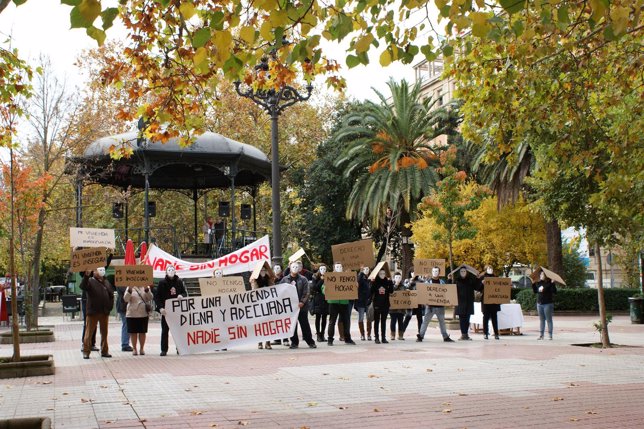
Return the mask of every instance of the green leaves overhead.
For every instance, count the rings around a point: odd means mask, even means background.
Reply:
[[[527,0],[499,0],[499,2],[505,11],[510,14],[514,14],[520,12],[525,8]]]

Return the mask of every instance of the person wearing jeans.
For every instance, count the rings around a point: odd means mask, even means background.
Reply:
[[[444,306],[429,305],[425,307],[424,319],[420,328],[419,333],[417,336],[417,342],[422,342],[428,326],[435,314],[437,317],[441,334],[444,342],[454,342],[449,336],[446,328],[445,319],[445,310]],[[428,281],[428,283],[444,284],[445,283],[443,279],[439,277],[440,269],[437,267],[432,267],[432,276]]]
[[[533,292],[537,294],[537,310],[540,320],[540,335],[538,340],[543,340],[544,338],[545,325],[547,321],[548,328],[549,340],[553,340],[553,322],[552,318],[554,310],[554,296],[557,291],[555,283],[545,276],[543,270],[540,274],[540,281],[532,285]]]
[[[117,287],[117,293],[116,310],[121,320],[121,350],[125,352],[130,352],[134,349],[130,346],[129,341],[130,340],[129,335],[127,331],[126,314],[127,303],[123,299],[126,287]]]

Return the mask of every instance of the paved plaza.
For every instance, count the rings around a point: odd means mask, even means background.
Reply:
[[[53,353],[57,372],[52,376],[0,380],[0,419],[49,415],[55,428],[359,428],[641,428],[644,420],[644,325],[631,325],[628,316],[615,316],[610,327],[611,341],[626,347],[605,350],[571,345],[600,341],[592,324],[599,317],[555,314],[555,340],[537,341],[538,318],[526,315],[522,336],[501,336],[501,340],[485,340],[481,334],[474,334],[471,342],[443,343],[436,326],[429,329],[424,342],[415,343],[415,318],[411,323],[405,340],[381,345],[358,340],[356,347],[338,343],[332,347],[318,342],[318,349],[289,350],[283,346],[274,346],[273,350],[261,350],[251,347],[191,356],[159,356],[160,320],[151,321],[145,357],[120,351],[120,322],[111,318],[110,331],[111,359],[103,359],[96,351],[85,361],[80,352],[82,322],[65,320],[59,314],[41,318],[41,325],[54,325],[56,342],[21,345],[22,355]],[[12,345],[0,345],[0,356],[11,356]],[[359,338],[354,317],[354,338]],[[452,337],[458,338],[458,331],[451,331]]]

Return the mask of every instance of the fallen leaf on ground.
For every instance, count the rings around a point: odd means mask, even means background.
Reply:
[[[569,421],[575,422],[580,420],[579,419],[575,417],[571,417],[570,419],[569,417]]]
[[[561,397],[555,397],[551,400],[556,401],[562,401],[565,399]]]
[[[81,398],[81,402],[85,403],[90,402],[91,402],[91,399],[89,399]]]
[[[216,427],[219,426],[215,423],[213,423],[209,426],[212,427]]]
[[[48,385],[52,383],[52,381],[44,381],[40,382],[41,381],[35,383],[38,384]]]
[[[378,376],[373,374],[371,374],[367,376],[369,377],[367,378],[381,378]]]
[[[373,408],[375,409],[372,411],[376,412],[380,412],[381,411],[377,408]]]
[[[450,409],[443,409],[442,412],[445,413],[450,413],[453,411]]]
[[[569,387],[576,387],[580,385],[572,382],[570,384],[569,382]]]
[[[428,369],[425,371],[429,372],[433,372],[433,369]]]
[[[468,394],[464,393],[458,393],[458,396],[468,396]]]
[[[328,373],[322,373],[322,375],[326,376],[330,374]]]
[[[104,422],[106,423],[104,424],[109,424],[114,423],[114,421],[108,420]]]
[[[238,423],[237,424],[241,426],[246,426],[248,425],[248,421],[238,421]]]
[[[351,379],[348,377],[339,377],[340,380],[344,380],[347,381]]]
[[[191,410],[191,415],[202,415],[203,413],[202,411],[194,410],[192,412]]]
[[[192,390],[190,388],[186,388],[185,390],[184,388],[184,391],[189,392]]]
[[[452,404],[449,402],[443,402],[442,405],[444,406],[448,406]]]
[[[592,410],[590,410],[585,413],[587,414],[592,414],[590,415],[598,414],[598,413]]]
[[[348,407],[341,406],[337,407],[341,410],[344,410],[348,408]]]
[[[314,407],[318,405],[318,403],[316,402],[308,402],[307,405],[307,407]]]

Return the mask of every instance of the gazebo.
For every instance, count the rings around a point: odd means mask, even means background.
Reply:
[[[82,188],[88,184],[106,185],[124,189],[141,189],[144,193],[144,239],[148,243],[150,227],[149,189],[160,189],[182,191],[192,197],[194,206],[194,234],[195,250],[198,241],[197,201],[211,189],[230,189],[231,220],[230,224],[231,246],[236,246],[235,190],[239,188],[249,189],[253,198],[253,231],[257,230],[255,210],[257,186],[271,177],[271,163],[263,152],[252,146],[232,140],[216,133],[208,132],[199,135],[191,146],[180,147],[176,138],[164,143],[140,139],[137,132],[130,132],[98,139],[88,146],[83,155],[68,159],[67,170],[76,174],[76,223],[78,227],[82,226]],[[129,158],[111,159],[109,152],[111,146],[129,145],[134,152]],[[128,229],[127,203],[124,210],[126,236]]]

